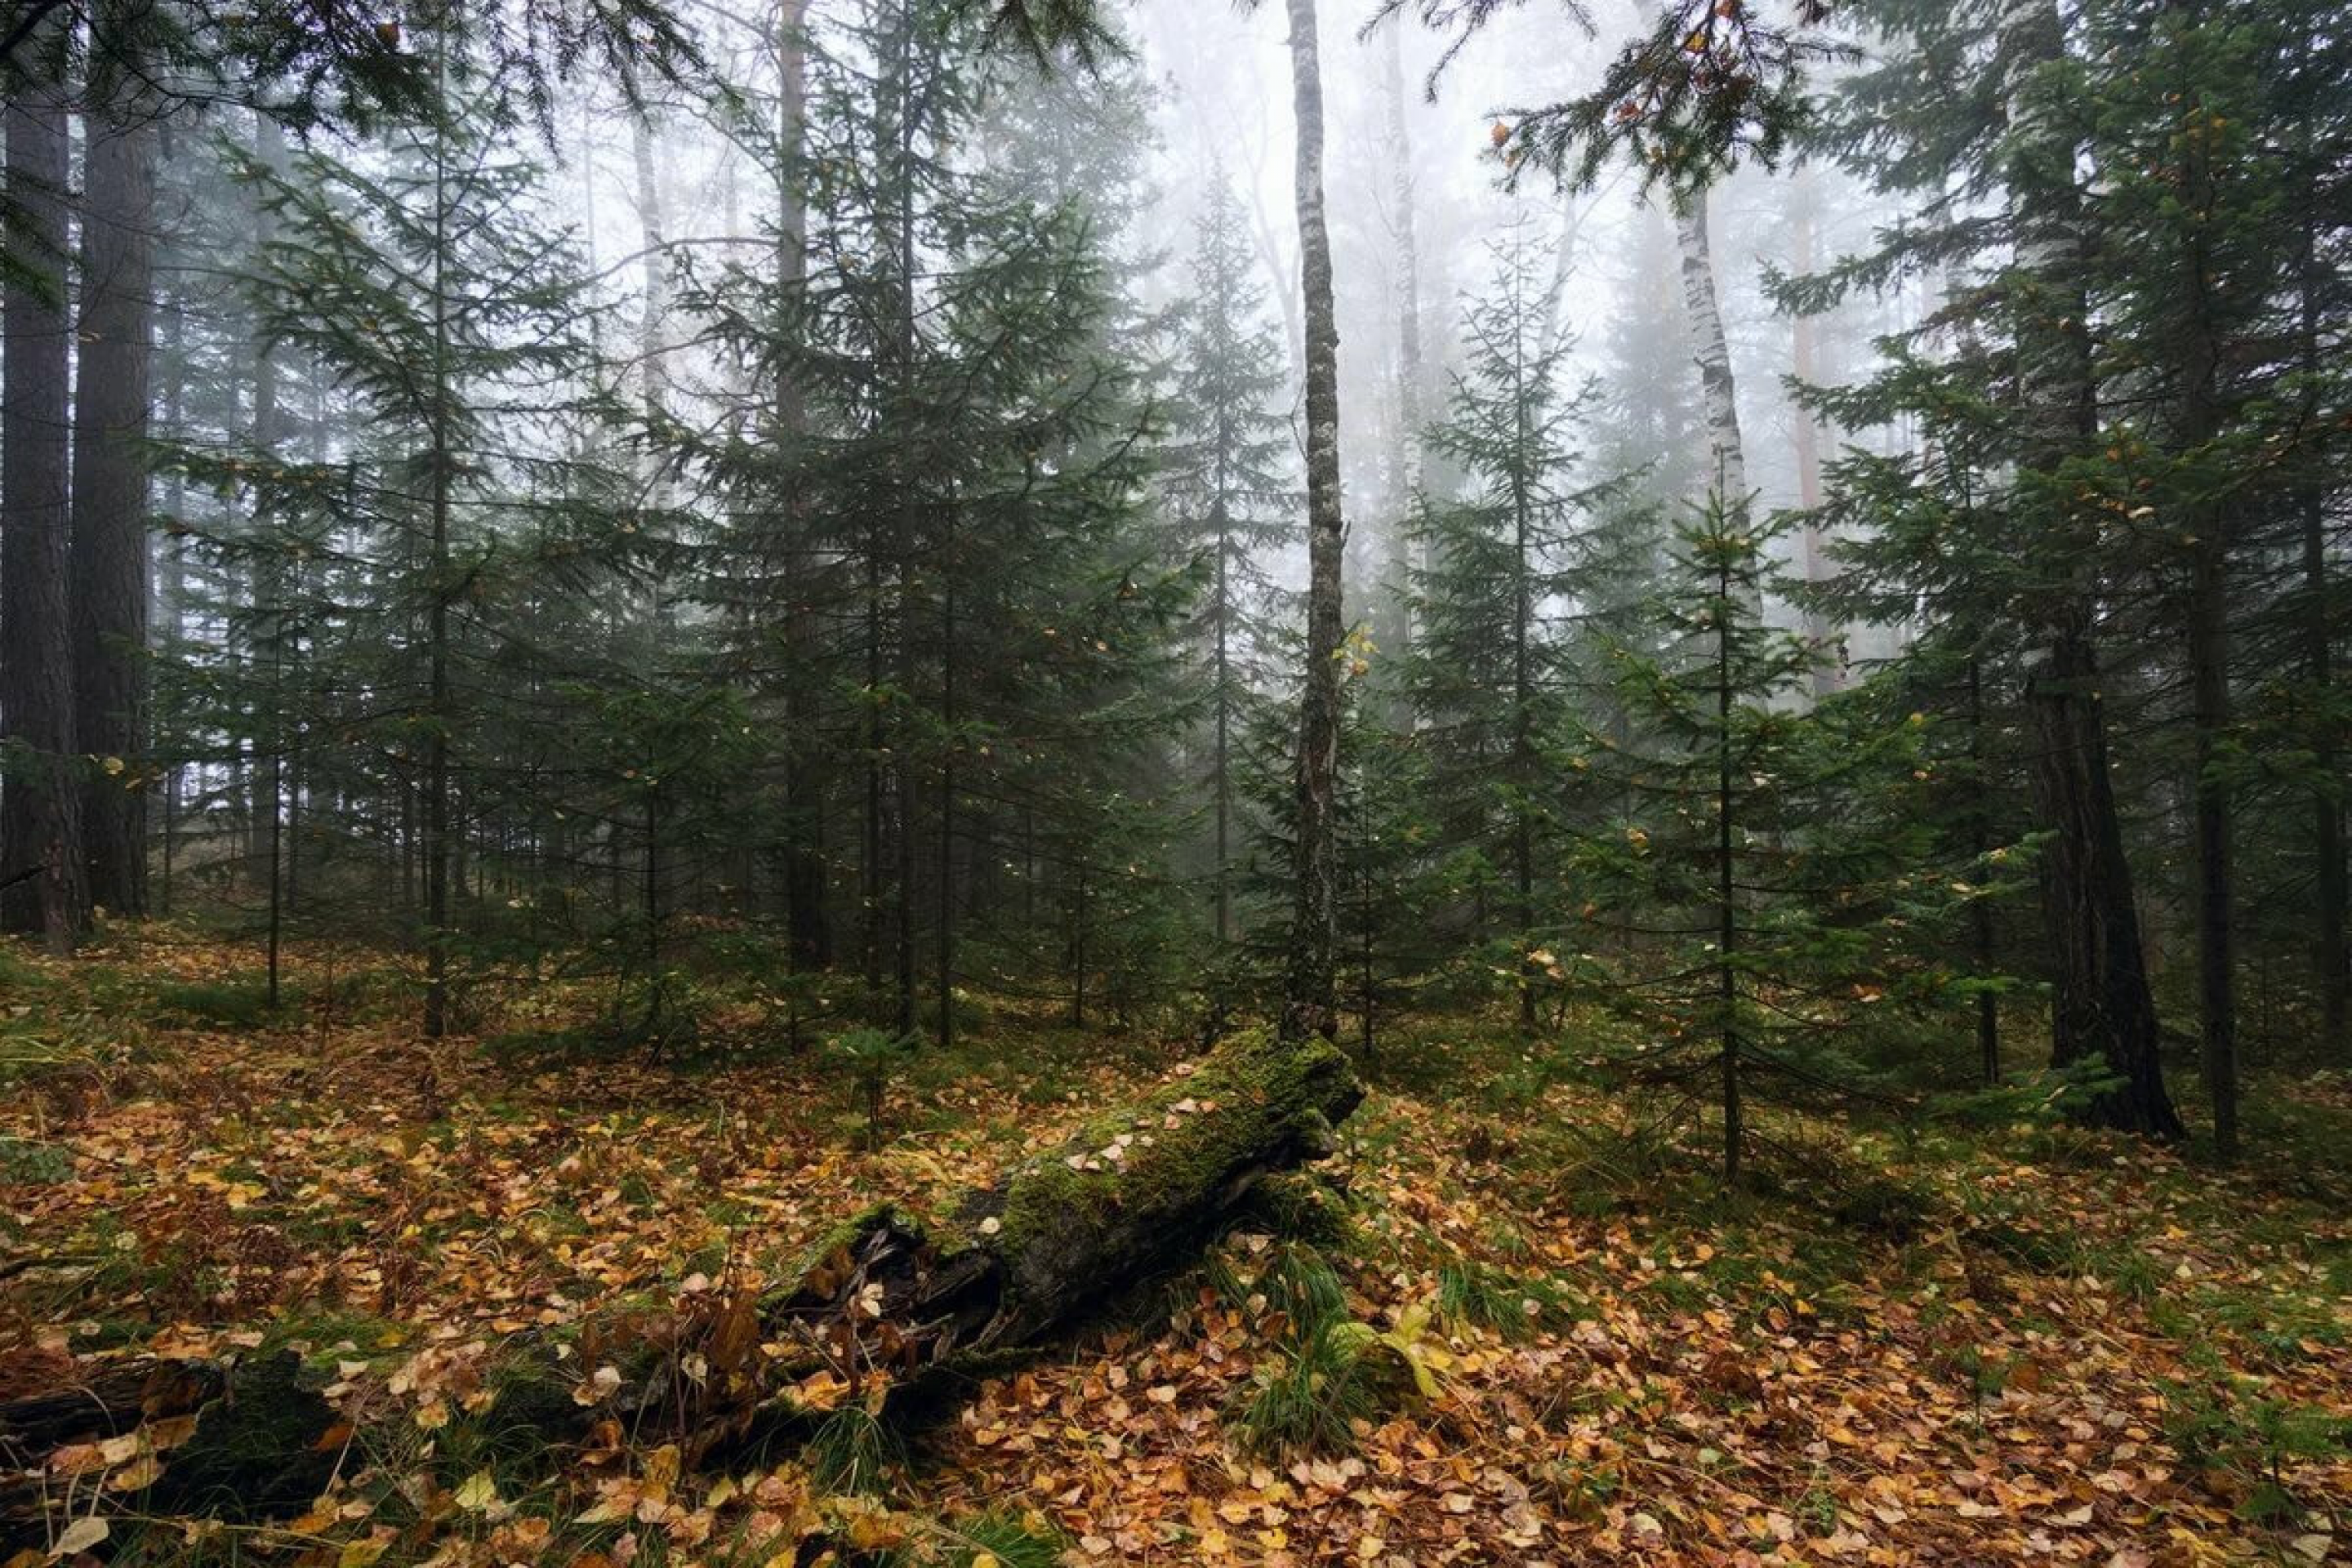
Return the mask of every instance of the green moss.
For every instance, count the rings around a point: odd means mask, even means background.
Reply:
[[[398,1350],[407,1339],[411,1330],[399,1322],[351,1311],[325,1310],[290,1314],[268,1326],[260,1350],[266,1354],[294,1352],[313,1371],[328,1371],[341,1360],[371,1359]]]
[[[1252,1173],[1319,1157],[1332,1147],[1331,1114],[1344,1116],[1361,1095],[1347,1057],[1326,1041],[1285,1046],[1259,1033],[1231,1040],[1195,1068],[1124,1109],[1091,1121],[1064,1144],[1016,1169],[1004,1186],[998,1230],[985,1244],[1007,1263],[1008,1310],[1000,1314],[999,1331],[1025,1335],[1080,1281],[1134,1278],[1200,1240]]]
[[[1281,1237],[1333,1251],[1350,1251],[1360,1238],[1349,1211],[1347,1197],[1310,1170],[1272,1174],[1255,1184],[1236,1223],[1244,1227],[1261,1229]]]

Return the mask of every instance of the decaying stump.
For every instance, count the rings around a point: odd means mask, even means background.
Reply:
[[[572,1335],[513,1343],[482,1416],[551,1447],[585,1441],[604,1423],[677,1436],[690,1457],[749,1436],[783,1431],[822,1411],[806,1392],[815,1383],[872,1405],[909,1394],[930,1401],[1047,1347],[1135,1284],[1189,1264],[1270,1177],[1319,1159],[1363,1093],[1344,1055],[1325,1041],[1288,1047],[1254,1032],[1234,1038],[1139,1101],[1094,1120],[929,1226],[887,1206],[849,1219],[817,1245],[784,1285],[756,1297],[713,1296],[705,1309],[638,1330],[627,1321],[584,1324]],[[284,1352],[236,1365],[164,1360],[113,1366],[81,1387],[0,1404],[0,1467],[17,1479],[0,1483],[0,1544],[33,1544],[53,1531],[60,1458],[89,1463],[92,1446],[148,1432],[165,1439],[136,1445],[155,1458],[142,1487],[114,1486],[146,1512],[205,1512],[248,1519],[299,1510],[325,1483],[352,1433],[348,1417],[304,1381],[298,1358]]]

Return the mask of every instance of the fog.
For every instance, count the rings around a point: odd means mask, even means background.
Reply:
[[[1502,247],[1527,247],[1549,281],[1553,329],[1570,348],[1563,381],[1591,384],[1601,400],[1695,398],[1697,385],[1666,192],[1643,190],[1636,169],[1612,164],[1589,191],[1567,191],[1545,170],[1507,168],[1496,141],[1519,109],[1588,89],[1608,55],[1644,22],[1642,8],[1622,0],[1596,8],[1590,31],[1551,6],[1508,7],[1467,37],[1436,31],[1406,13],[1372,24],[1370,5],[1324,5],[1321,21],[1327,193],[1336,278],[1351,622],[1371,616],[1409,506],[1402,462],[1402,319],[1410,306],[1423,345],[1418,398],[1423,426],[1442,416],[1466,302],[1491,284]],[[1268,313],[1287,343],[1295,420],[1301,369],[1290,65],[1282,7],[1134,0],[1116,11],[1126,58],[1063,66],[1050,80],[1016,58],[1000,60],[988,89],[999,103],[1041,94],[1071,118],[1125,126],[1139,104],[1138,213],[1115,241],[1144,300],[1181,303],[1197,219],[1209,189],[1223,180],[1244,202]],[[693,326],[668,307],[678,277],[767,243],[757,156],[703,93],[651,86],[641,120],[610,80],[564,83],[551,125],[567,203],[549,215],[586,243],[619,331],[645,331],[649,300],[667,374],[682,385],[694,380]],[[1779,169],[1742,164],[1707,195],[1751,485],[1766,510],[1818,501],[1818,466],[1848,439],[1881,447],[1906,439],[1903,431],[1814,431],[1810,457],[1787,376],[1835,386],[1867,372],[1877,335],[1908,328],[1924,307],[1915,289],[1852,303],[1801,325],[1763,297],[1767,270],[1806,271],[1864,246],[1892,216],[1827,164],[1785,162]],[[772,97],[776,66],[767,26],[713,7],[699,16],[716,74],[751,101]],[[1650,470],[1664,494],[1695,506],[1706,494],[1704,455],[1656,442],[1608,455],[1621,468]],[[1793,575],[1821,574],[1829,542],[1780,545]],[[1892,628],[1850,628],[1854,658],[1886,650]],[[819,0],[807,25],[822,48],[829,16]],[[1291,553],[1276,569],[1295,581],[1304,558]]]

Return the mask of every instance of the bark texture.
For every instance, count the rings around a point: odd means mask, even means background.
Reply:
[[[42,932],[53,952],[69,949],[83,922],[86,902],[79,803],[73,775],[73,686],[69,660],[68,325],[65,258],[68,170],[61,19],[42,26],[19,52],[24,76],[11,82],[5,113],[6,184],[14,219],[6,237],[12,266],[5,293],[5,345],[0,351],[0,763],[5,770],[5,793],[0,793],[0,924],[12,931]]]
[[[1424,420],[1423,384],[1425,373],[1422,336],[1416,185],[1402,54],[1403,19],[1395,17],[1386,26],[1382,62],[1386,154],[1391,167],[1391,234],[1395,248],[1394,289],[1397,321],[1395,498],[1387,566],[1399,591],[1386,595],[1393,620],[1382,643],[1400,657],[1410,649],[1414,631],[1406,587],[1412,569],[1426,563],[1413,561],[1407,523],[1423,487],[1423,441]]]
[[[1315,0],[1288,0],[1297,138],[1296,187],[1305,328],[1306,468],[1307,476],[1309,572],[1303,689],[1295,787],[1296,899],[1280,1026],[1283,1038],[1293,1040],[1334,1034],[1337,892],[1336,787],[1340,724],[1341,574],[1344,543],[1339,437],[1338,331],[1323,184],[1324,131]]]
[[[1710,458],[1709,482],[1730,513],[1744,514],[1749,495],[1734,379],[1713,261],[1706,191],[1694,194],[1676,216],[1677,240],[1693,354],[1699,373]]]
[[[146,798],[142,758],[146,750],[148,571],[147,437],[152,330],[154,124],[128,76],[140,63],[133,33],[146,6],[140,0],[114,0],[99,16],[119,58],[112,86],[87,117],[78,378],[74,409],[71,585],[77,749],[105,762],[89,780],[81,803],[89,897],[118,916],[144,914]]]
[[[1804,584],[1812,588],[1822,587],[1830,578],[1826,540],[1816,516],[1823,500],[1820,428],[1812,410],[1793,399],[1789,408],[1800,505],[1805,515],[1801,535],[1801,563]],[[1790,182],[1790,273],[1801,278],[1811,274],[1816,265],[1814,232],[1820,197],[1811,166],[1801,166]],[[1791,374],[1800,384],[1811,387],[1822,381],[1815,320],[1811,314],[1796,313],[1790,322]],[[1813,671],[1812,685],[1815,695],[1828,695],[1845,685],[1845,658],[1841,647],[1834,661],[1825,657]],[[1824,652],[1832,650],[1836,633],[1817,606],[1807,605],[1803,614],[1803,635]]]

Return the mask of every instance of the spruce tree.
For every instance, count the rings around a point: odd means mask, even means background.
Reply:
[[[464,861],[489,794],[485,739],[500,591],[529,572],[537,539],[562,535],[564,455],[542,437],[576,395],[578,274],[570,247],[533,236],[534,166],[504,146],[500,91],[446,34],[433,41],[446,111],[390,133],[377,155],[342,160],[311,149],[281,169],[257,159],[246,169],[272,225],[247,287],[263,339],[315,365],[341,388],[362,429],[348,454],[296,458],[261,430],[257,451],[198,462],[217,485],[247,495],[256,527],[215,541],[216,549],[253,560],[268,708],[278,711],[299,598],[336,604],[332,624],[298,634],[325,725],[352,745],[364,735],[386,765],[372,784],[395,797],[404,861],[413,841],[428,1035],[451,1028]],[[284,806],[282,768],[268,768],[271,830]],[[282,756],[283,720],[260,727]]]
[[[1616,775],[1630,808],[1622,821],[1580,843],[1574,865],[1596,907],[1633,911],[1643,940],[1628,955],[1578,966],[1599,1000],[1639,1026],[1628,1068],[1635,1079],[1692,1098],[1714,1090],[1725,1182],[1738,1183],[1753,1140],[1752,1114],[1759,1091],[1802,1104],[1843,1103],[1873,1088],[1852,1038],[1945,993],[1941,973],[1901,956],[1906,928],[1942,895],[1917,875],[1929,829],[1916,802],[1900,799],[1923,775],[1915,760],[1919,723],[1880,723],[1864,704],[1801,704],[1822,655],[1806,638],[1760,623],[1751,607],[1778,585],[1766,552],[1776,530],[1740,527],[1717,500],[1680,531],[1654,613],[1672,639],[1663,658],[1622,649],[1621,679],[1642,729],[1632,746],[1591,736],[1595,767]],[[1865,817],[1855,802],[1898,797]]]
[[[1184,332],[1170,418],[1175,428],[1160,455],[1160,485],[1170,510],[1169,552],[1176,563],[1204,563],[1207,585],[1198,611],[1209,716],[1205,784],[1211,821],[1210,874],[1214,932],[1221,945],[1234,939],[1233,866],[1237,838],[1237,752],[1251,693],[1264,686],[1268,618],[1276,605],[1267,560],[1298,535],[1286,513],[1296,502],[1295,482],[1287,472],[1288,431],[1279,410],[1286,379],[1281,342],[1263,319],[1264,293],[1240,204],[1223,176],[1213,178],[1199,225],[1192,271],[1195,307]]]
[[[1523,225],[1496,252],[1494,282],[1464,313],[1464,368],[1454,375],[1445,419],[1428,435],[1430,446],[1461,479],[1458,497],[1425,497],[1414,544],[1425,566],[1414,574],[1412,605],[1418,634],[1404,679],[1426,763],[1431,814],[1448,853],[1467,858],[1500,950],[1485,957],[1494,967],[1516,974],[1521,1027],[1536,1024],[1537,977],[1527,958],[1556,937],[1560,792],[1573,693],[1571,625],[1583,593],[1581,534],[1615,486],[1591,474],[1574,443],[1595,394],[1562,386],[1571,340],[1546,332],[1546,297]]]
[[[803,427],[789,437],[746,416],[717,440],[666,429],[743,521],[716,550],[710,592],[749,607],[744,581],[777,553],[800,563],[795,604],[835,630],[798,651],[831,676],[829,700],[801,705],[807,722],[847,764],[835,775],[835,795],[854,825],[858,965],[877,1019],[908,1035],[926,1008],[940,1042],[951,1043],[962,931],[1017,840],[1024,879],[1044,877],[1046,905],[1093,900],[1132,862],[1143,750],[1165,704],[1181,574],[1161,569],[1143,531],[1146,411],[1105,344],[1114,293],[1083,212],[1041,208],[964,155],[984,79],[983,32],[955,7],[928,0],[878,0],[838,20],[810,56],[805,261],[775,273],[743,267],[688,295],[729,350],[796,388]]]

